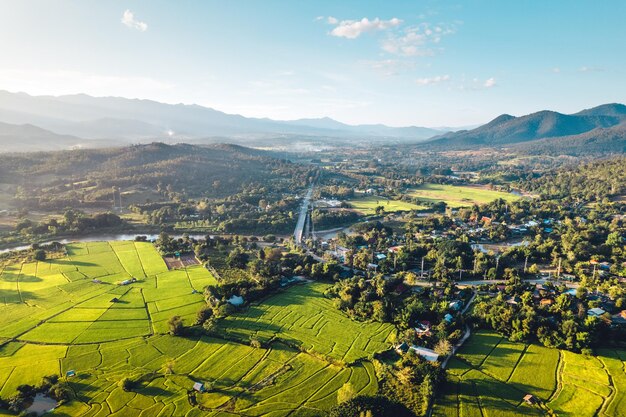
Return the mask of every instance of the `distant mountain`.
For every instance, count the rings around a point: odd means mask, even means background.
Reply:
[[[590,139],[595,134],[606,133],[603,129],[609,129],[626,121],[626,107],[622,104],[606,104],[574,114],[568,115],[552,111],[542,111],[519,117],[504,114],[484,125],[474,129],[448,133],[431,139],[428,145],[461,148],[466,148],[486,146],[501,146],[558,137],[560,141],[565,137],[587,134]]]
[[[249,144],[248,139],[280,135],[298,135],[348,139],[355,138],[368,138],[381,141],[389,138],[404,141],[420,141],[441,134],[441,130],[418,127],[397,128],[380,125],[366,125],[354,126],[342,123],[329,118],[288,121],[277,121],[269,119],[248,118],[197,105],[167,104],[146,100],[111,97],[93,97],[82,94],[55,97],[51,96],[31,96],[27,94],[0,91],[0,122],[15,124],[31,124],[62,135],[70,135],[92,139],[116,139],[130,142],[159,140],[177,142],[214,137],[227,137],[244,144]]]
[[[60,150],[76,148],[89,148],[109,146],[116,144],[110,141],[88,140],[78,138],[74,136],[57,134],[30,124],[20,125],[9,124],[0,122],[0,153],[18,152],[39,151]]]

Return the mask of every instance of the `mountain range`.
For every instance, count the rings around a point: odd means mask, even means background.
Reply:
[[[213,142],[227,138],[243,144],[262,138],[286,135],[352,139],[357,138],[366,138],[370,140],[400,140],[421,141],[445,131],[420,127],[391,127],[379,124],[365,125],[349,125],[328,118],[287,121],[253,118],[230,114],[198,105],[166,104],[154,101],[113,97],[93,97],[82,94],[62,96],[33,96],[23,93],[0,92],[0,122],[16,125],[30,124],[60,135],[69,135],[85,139],[106,139],[133,143],[147,141],[186,142]]]
[[[515,117],[507,114],[500,115],[488,123],[474,129],[451,132],[437,136],[427,141],[428,146],[443,148],[510,147],[519,149],[531,147],[530,142],[535,143],[546,150],[550,149],[554,151],[573,152],[573,148],[568,150],[567,147],[582,148],[586,146],[591,146],[590,150],[606,149],[608,145],[614,152],[623,149],[626,142],[626,105],[613,103],[602,105],[573,114],[564,114],[546,110],[519,117]]]
[[[154,101],[113,97],[94,97],[83,94],[60,96],[33,96],[23,93],[0,92],[0,135],[1,151],[6,152],[113,146],[154,141],[201,144],[226,142],[249,146],[308,150],[323,147],[343,145],[408,143],[435,149],[458,149],[488,147],[506,147],[528,152],[538,149],[551,153],[572,153],[588,151],[607,152],[624,152],[626,148],[626,105],[615,103],[602,105],[573,114],[566,114],[545,110],[519,117],[503,114],[486,124],[471,129],[457,130],[453,128],[393,127],[380,124],[349,125],[330,118],[306,119],[287,121],[244,117],[197,105],[167,104]]]

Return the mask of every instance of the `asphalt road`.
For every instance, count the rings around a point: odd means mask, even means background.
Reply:
[[[302,242],[303,233],[310,201],[314,187],[312,183],[303,200],[298,220],[296,224],[296,227],[294,231],[294,236],[296,244],[300,245]]]

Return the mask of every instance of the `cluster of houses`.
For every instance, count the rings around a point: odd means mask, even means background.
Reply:
[[[613,301],[605,294],[598,292],[586,295],[587,300],[598,306],[587,309],[587,315],[591,317],[597,317],[612,325],[626,325],[626,310],[620,310]],[[541,284],[536,284],[533,293],[534,304],[544,308],[548,308],[554,304],[557,297],[562,294],[566,294],[571,297],[576,297],[578,292],[577,288],[569,288],[561,292],[558,288]],[[482,291],[481,294],[486,295],[495,296],[500,292],[505,292],[506,285],[495,285],[496,291]],[[506,299],[507,304],[517,305],[522,300],[517,296],[511,296]]]
[[[403,342],[393,347],[398,354],[402,355],[411,351],[430,362],[434,362],[438,361],[440,355],[433,350],[426,347],[414,345],[410,345],[405,342]],[[432,336],[432,325],[430,321],[426,320],[422,320],[417,322],[414,328],[415,333],[418,339],[424,341]],[[459,312],[462,308],[464,304],[462,300],[454,300],[449,303],[448,307],[450,311],[444,315],[443,320],[450,324],[454,322],[455,318],[450,312]]]

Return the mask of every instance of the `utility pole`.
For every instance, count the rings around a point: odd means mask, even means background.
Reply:
[[[559,260],[557,272],[557,281],[560,280],[561,270],[561,264],[562,260],[560,257]]]
[[[528,258],[530,257],[526,256],[525,260],[524,269],[524,273],[528,272],[527,271],[527,266]]]
[[[495,270],[496,274],[496,278],[497,280],[498,269],[500,256],[497,256],[496,261],[496,265]]]
[[[424,258],[426,257],[422,257],[421,264],[421,277],[419,278],[423,279],[424,275]]]

